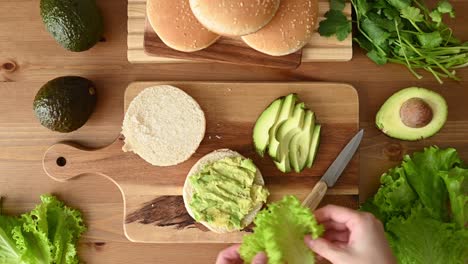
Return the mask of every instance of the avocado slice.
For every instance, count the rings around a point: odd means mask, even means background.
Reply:
[[[305,120],[304,125],[300,132],[301,133],[296,134],[291,141],[290,148],[290,156],[291,166],[296,172],[300,172],[305,168],[308,156],[310,151],[309,151],[311,144],[312,139],[315,125],[315,115],[312,111],[308,110],[305,115]]]
[[[103,33],[103,21],[95,0],[41,0],[40,5],[40,14],[47,30],[61,46],[71,51],[78,52],[88,50],[101,40]]]
[[[289,155],[290,144],[291,140],[296,134],[300,132],[302,128],[304,123],[305,109],[305,103],[297,103],[294,109],[293,115],[279,127],[275,136],[277,141],[281,142],[280,143],[277,154],[277,159],[281,161],[287,156]]]
[[[315,126],[310,147],[309,150],[309,154],[307,160],[307,168],[311,168],[313,165],[313,161],[314,163],[317,154],[320,141],[321,127],[321,125],[319,124]]]
[[[257,120],[254,127],[253,132],[253,141],[256,152],[262,157],[264,156],[264,153],[268,146],[269,140],[269,134],[270,128],[274,125],[278,118],[284,98],[282,97],[277,99],[272,103],[265,109]]]
[[[33,103],[33,108],[36,116],[43,126],[52,130],[64,133],[70,132],[76,130],[85,124],[93,112],[96,104],[96,89],[93,83],[89,80],[81,77],[73,76],[66,76],[54,79],[46,83],[37,93]]]
[[[287,173],[291,172],[291,168],[289,156],[285,156],[280,162],[274,161],[274,162],[276,166],[281,172],[286,173]]]
[[[437,133],[444,125],[447,119],[448,111],[448,107],[446,101],[440,94],[424,88],[414,87],[410,87],[399,91],[392,95],[381,107],[376,116],[376,125],[382,132],[391,137],[403,140],[414,141],[430,137]]]
[[[268,153],[273,160],[279,161],[277,157],[278,150],[280,142],[276,138],[276,134],[278,129],[284,122],[290,118],[293,113],[297,98],[297,94],[288,94],[285,98],[283,103],[277,120],[274,125],[270,128],[269,135]]]

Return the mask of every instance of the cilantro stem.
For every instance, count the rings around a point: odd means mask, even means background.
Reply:
[[[423,69],[425,69],[433,74],[433,75],[439,83],[440,84],[444,83],[443,82],[435,71],[430,67],[426,67]]]
[[[403,55],[405,59],[407,67],[412,73],[415,76],[419,79],[423,78],[421,76],[413,70],[411,64],[410,64],[406,54],[406,48],[402,46],[399,47],[403,50]],[[402,43],[401,37],[399,32],[398,23],[395,19],[394,21],[395,27],[398,38],[400,43]]]

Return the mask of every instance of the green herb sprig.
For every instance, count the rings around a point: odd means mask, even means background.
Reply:
[[[439,83],[443,83],[442,78],[459,79],[456,75],[456,69],[468,66],[468,42],[463,43],[453,35],[452,31],[442,20],[443,16],[455,17],[455,13],[451,4],[446,0],[439,2],[436,8],[431,11],[421,0],[351,0],[356,15],[357,35],[354,39],[361,47],[367,51],[367,56],[377,64],[382,65],[390,62],[405,65],[413,75],[419,79],[423,78],[418,72],[421,68],[431,73]],[[333,1],[345,1],[343,0],[332,0],[331,9],[326,15],[326,20],[320,22],[319,33],[324,36],[336,35],[339,40],[344,40],[351,31],[347,34],[340,28],[350,27],[351,22],[347,20],[338,20],[339,15],[330,15],[330,12],[339,12],[344,16],[341,10],[334,9]],[[331,29],[330,24],[334,23],[335,27]]]

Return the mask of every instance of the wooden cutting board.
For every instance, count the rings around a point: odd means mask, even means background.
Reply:
[[[190,62],[196,62],[192,60],[171,58],[175,54],[165,50],[165,55],[160,57],[148,55],[145,51],[145,44],[144,37],[146,32],[149,37],[150,43],[156,43],[150,27],[145,31],[146,17],[146,0],[128,0],[128,24],[127,55],[129,63],[167,63]],[[310,42],[302,50],[302,62],[346,61],[352,60],[352,37],[350,36],[345,40],[341,42],[334,37],[327,38],[315,33]],[[329,0],[319,0],[319,21],[324,20],[324,15],[329,9]],[[282,65],[286,63],[290,64],[301,53],[295,53],[289,57],[279,58],[270,58],[270,61],[276,61],[277,65]],[[150,53],[154,52],[161,55],[161,46],[156,45],[157,51],[150,45],[146,45],[147,48]],[[347,2],[344,12],[351,19],[351,4]],[[225,44],[229,44],[230,40],[225,39],[220,41]],[[266,61],[257,60],[257,63],[266,63]],[[166,53],[170,53],[168,58]],[[205,59],[208,55],[204,54]],[[231,59],[235,58],[233,55]]]
[[[346,84],[328,83],[223,83],[201,82],[138,82],[130,85],[125,92],[125,110],[136,95],[146,87],[163,84],[170,84],[181,88],[196,99],[206,114],[207,128],[205,137],[196,153],[187,161],[177,166],[165,167],[158,167],[150,165],[134,153],[124,153],[121,149],[124,143],[123,136],[107,147],[92,150],[68,144],[57,144],[50,147],[44,155],[43,164],[45,172],[54,179],[60,181],[67,181],[79,176],[90,175],[88,179],[92,185],[92,177],[103,176],[114,182],[121,190],[124,201],[124,231],[129,240],[139,242],[239,242],[241,237],[250,230],[222,235],[207,231],[204,227],[194,222],[186,212],[181,195],[186,175],[192,166],[202,156],[216,149],[227,148],[237,151],[253,160],[263,174],[267,187],[271,193],[269,201],[279,200],[284,195],[293,194],[302,199],[307,195],[337,155],[358,130],[359,118],[358,96],[354,88]],[[255,121],[260,114],[274,99],[293,92],[298,93],[300,100],[305,102],[317,115],[318,120],[323,126],[318,156],[313,168],[297,173],[284,174],[278,171],[269,158],[262,159],[254,153],[251,134]],[[357,205],[358,185],[358,155],[356,155],[334,187],[329,189],[327,201],[353,207]]]
[[[259,66],[288,69],[296,69],[301,63],[302,49],[294,53],[284,56],[272,56],[256,51],[245,44],[240,38],[228,37],[221,37],[212,45],[202,50],[193,52],[182,52],[169,48],[159,37],[153,29],[148,20],[145,25],[144,42],[144,47],[146,54],[153,56],[200,61],[213,62],[219,62],[243,65]]]

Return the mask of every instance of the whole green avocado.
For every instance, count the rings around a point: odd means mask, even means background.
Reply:
[[[83,126],[92,114],[94,110],[97,98],[95,86],[91,81],[85,78],[76,76],[67,76],[54,79],[46,83],[37,93],[33,103],[33,107],[35,115],[43,126],[54,131],[65,133],[74,131]]]
[[[41,0],[40,5],[40,12],[46,28],[52,35],[59,44],[70,51],[79,52],[87,50],[94,46],[102,38],[103,30],[103,23],[101,15],[97,6],[95,0]]]

